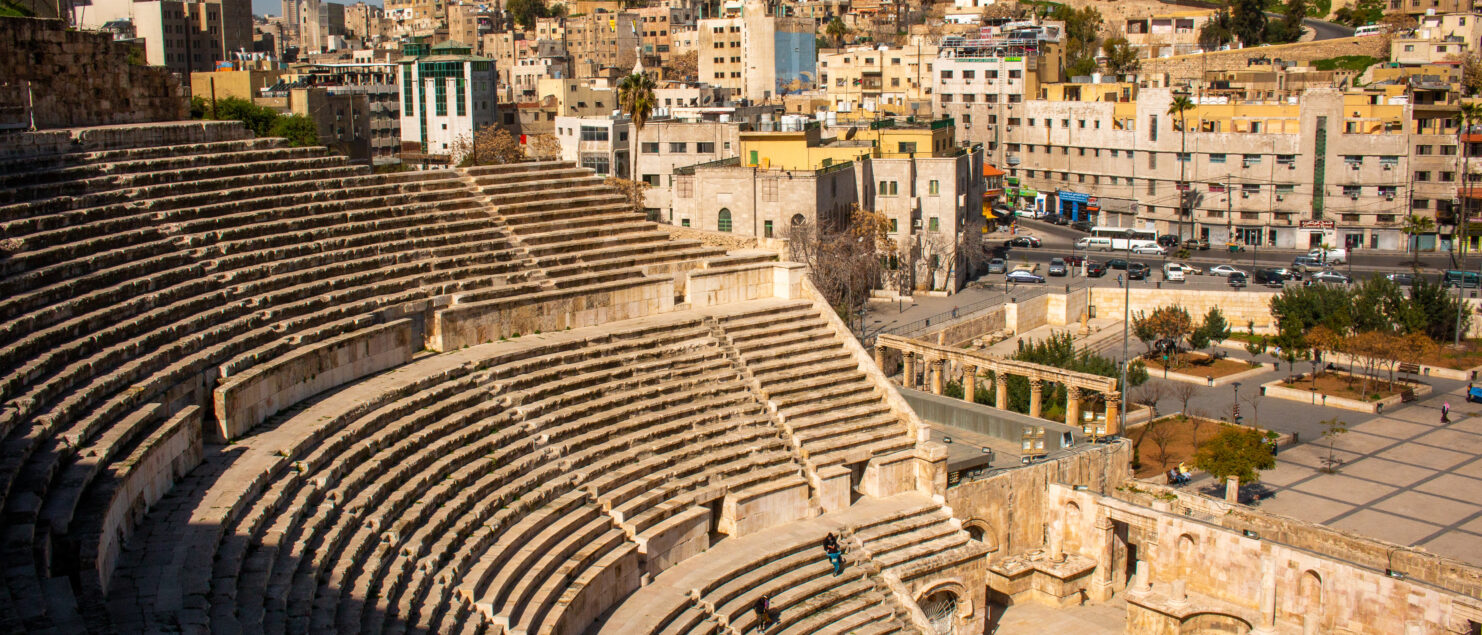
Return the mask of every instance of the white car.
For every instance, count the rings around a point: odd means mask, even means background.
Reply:
[[[1134,254],[1157,255],[1163,255],[1164,249],[1154,244],[1143,244],[1135,247],[1131,250]]]
[[[1216,265],[1208,269],[1208,274],[1218,276],[1228,276],[1233,274],[1248,275],[1244,271],[1229,265]]]

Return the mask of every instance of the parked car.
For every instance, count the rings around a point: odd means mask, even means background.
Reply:
[[[1324,270],[1316,273],[1311,276],[1311,280],[1315,282],[1321,282],[1339,284],[1347,284],[1352,281],[1349,277],[1336,271],[1328,270]]]
[[[1309,272],[1323,269],[1326,267],[1323,261],[1319,258],[1308,256],[1298,256],[1293,261],[1293,268],[1300,272]]]
[[[1247,275],[1243,272],[1237,271],[1228,275],[1228,284],[1233,288],[1239,289],[1247,286]]]
[[[1041,247],[1042,241],[1037,237],[1029,235],[1020,235],[1005,241],[1004,247]]]
[[[1163,248],[1153,243],[1146,243],[1144,244],[1139,244],[1132,248],[1132,253],[1144,255],[1163,255],[1164,251]]]
[[[1208,240],[1200,238],[1198,239],[1194,238],[1190,238],[1183,241],[1183,246],[1188,249],[1208,250],[1210,247]]]
[[[1185,281],[1184,268],[1180,263],[1168,263],[1163,266],[1164,279],[1167,281]]]
[[[1230,265],[1221,264],[1209,268],[1208,273],[1217,276],[1228,276],[1236,274],[1243,276],[1248,275],[1244,271]]]
[[[1302,278],[1302,274],[1296,270],[1283,267],[1272,267],[1271,269],[1281,275],[1285,280],[1299,280]]]
[[[1015,270],[1006,275],[1006,280],[1015,283],[1043,283],[1047,280],[1043,277],[1026,270]]]
[[[1047,272],[1049,276],[1067,276],[1069,273],[1069,269],[1064,259],[1056,257],[1051,259]]]
[[[1128,280],[1144,280],[1148,277],[1149,270],[1148,266],[1142,263],[1129,263],[1127,266],[1127,276]]]
[[[1156,241],[1158,245],[1167,248],[1171,248],[1176,247],[1179,243],[1178,236],[1170,234],[1165,234],[1158,237]]]
[[[1282,287],[1287,279],[1278,269],[1272,268],[1261,268],[1254,271],[1254,278],[1257,283],[1275,287]]]
[[[1090,221],[1086,221],[1077,221],[1071,224],[1072,229],[1083,232],[1089,233],[1094,225]]]
[[[1107,270],[1107,267],[1105,263],[1093,261],[1088,261],[1086,264],[1086,275],[1090,277],[1101,277],[1105,275]]]
[[[1410,286],[1414,284],[1414,275],[1410,273],[1392,273],[1385,276],[1391,281],[1398,285],[1405,286]]]
[[[1071,255],[1063,258],[1067,265],[1073,267],[1080,266],[1085,260],[1085,256],[1075,255]]]
[[[1005,260],[1001,258],[992,258],[988,264],[988,271],[990,274],[997,273],[1005,273],[1007,270],[1007,266]]]
[[[1108,269],[1126,270],[1128,264],[1125,259],[1118,258],[1108,259],[1106,265]]]
[[[1068,225],[1072,222],[1070,218],[1062,215],[1056,216],[1051,220],[1054,224],[1063,226]]]
[[[1183,267],[1185,276],[1194,275],[1203,275],[1204,270],[1193,264],[1187,262],[1178,263]]]

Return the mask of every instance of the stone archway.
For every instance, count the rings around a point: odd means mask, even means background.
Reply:
[[[968,534],[971,539],[981,542],[987,547],[990,553],[994,552],[998,550],[997,536],[994,531],[992,525],[985,520],[978,518],[974,518],[963,522],[963,530]]]
[[[964,603],[969,596],[961,584],[954,582],[946,582],[929,588],[918,596],[917,603],[929,622],[932,635],[957,635],[960,631],[959,626],[964,618],[971,615],[971,606]]]

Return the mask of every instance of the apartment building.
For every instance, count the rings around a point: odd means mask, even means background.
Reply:
[[[713,121],[666,118],[650,120],[638,134],[638,152],[635,156],[638,178],[650,186],[645,191],[645,204],[651,219],[673,222],[672,192],[675,170],[740,156],[740,139],[741,123],[734,121]]]
[[[396,19],[413,21],[422,20],[440,21],[446,19],[447,0],[385,0],[384,9],[387,15]]]
[[[605,81],[570,79],[542,78],[537,81],[536,94],[539,98],[553,97],[559,115],[575,117],[608,116],[619,109],[616,91]]]
[[[496,122],[495,72],[492,60],[471,55],[470,47],[454,42],[443,42],[431,47],[426,55],[416,55],[422,48],[408,44],[406,58],[400,61],[397,85],[401,100],[400,127],[404,161],[418,164],[458,162],[460,141],[472,139],[474,132]]]
[[[1125,19],[1124,32],[1129,45],[1140,50],[1140,56],[1152,58],[1191,54],[1199,50],[1198,34],[1217,12],[1213,10],[1190,10]]]
[[[482,48],[484,35],[492,33],[495,25],[495,16],[482,5],[460,3],[447,6],[446,13],[447,39],[468,44],[473,48],[474,55],[489,56],[489,52]]]
[[[146,61],[149,65],[164,66],[181,75],[187,84],[192,71],[212,71],[217,61],[226,59],[221,36],[224,26],[221,4],[209,2],[178,2],[170,0],[135,2],[128,0],[100,0],[78,13],[84,28],[100,29],[111,22],[129,20],[137,37],[143,40]]]
[[[1429,14],[1469,13],[1475,10],[1476,6],[1473,0],[1389,0],[1387,8],[1391,11],[1399,11],[1417,17]]]
[[[382,7],[361,2],[357,2],[345,7],[345,29],[347,37],[363,40],[371,40],[385,36],[384,24],[385,12]]]
[[[1482,41],[1482,14],[1472,13],[1452,13],[1448,14],[1426,14],[1418,17],[1418,26],[1410,31],[1392,35],[1390,51],[1390,61],[1402,65],[1454,64],[1455,60],[1476,52]]]
[[[734,89],[745,99],[760,101],[813,86],[816,69],[815,22],[810,19],[775,15],[774,5],[757,0],[749,0],[731,17],[700,20],[697,28],[699,37],[698,50],[699,81]]]
[[[901,285],[956,293],[969,278],[967,253],[961,249],[967,233],[980,231],[984,219],[981,215],[983,156],[980,146],[963,147],[956,144],[952,119],[910,123],[882,120],[824,139],[819,122],[789,115],[781,121],[760,123],[752,130],[739,133],[740,156],[675,169],[667,221],[677,225],[772,239],[786,239],[790,227],[803,223],[836,228],[846,221],[853,205],[887,215],[890,237],[902,248],[894,262],[906,270]]]
[[[1086,100],[1103,92],[1102,86],[1065,84],[1046,87],[1057,99],[1040,99],[1009,106],[1001,146],[1009,196],[1021,205],[1041,204],[1068,216],[1109,225],[1149,227],[1161,232],[1205,238],[1216,244],[1231,241],[1246,245],[1303,248],[1324,243],[1352,248],[1402,249],[1405,241],[1400,231],[1409,194],[1410,148],[1404,125],[1411,115],[1402,86],[1355,90],[1309,89],[1298,95],[1266,97],[1236,89],[1200,88],[1190,95],[1197,107],[1178,118],[1167,113],[1174,94],[1169,88],[1140,89],[1129,99],[1120,98],[1126,85],[1109,92],[1119,99]],[[1126,210],[1095,209],[1097,200],[1107,197],[1135,202]],[[1065,98],[1072,88],[1081,88],[1079,100]]]
[[[599,12],[566,19],[564,28],[567,51],[575,62],[590,64],[600,75],[603,69],[619,69],[625,75],[637,64],[640,45],[639,26],[639,14],[632,12]]]
[[[654,6],[636,9],[638,21],[644,66],[658,68],[668,63],[673,54],[673,36],[675,30],[693,29],[695,22],[695,10],[690,7],[675,7]]]
[[[1010,108],[1039,97],[1042,85],[1059,82],[1063,48],[1060,42],[1063,32],[1060,23],[1047,23],[1039,25],[1006,25],[1003,30],[978,39],[945,38],[935,61],[931,95],[935,114],[953,118],[958,124],[961,135],[967,141],[985,144],[991,154],[1002,140],[1002,122]]]
[[[874,47],[853,47],[844,51],[823,56],[819,59],[818,84],[825,89],[832,111],[839,113],[859,113],[927,116],[933,111],[932,97],[937,46],[919,42],[898,48]]]
[[[559,116],[555,119],[555,136],[561,147],[561,160],[574,162],[583,167],[591,169],[601,176],[613,176],[626,179],[631,178],[630,159],[630,140],[631,122],[626,116],[616,115],[603,117],[581,117]]]

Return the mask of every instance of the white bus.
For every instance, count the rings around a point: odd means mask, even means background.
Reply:
[[[1106,238],[1111,240],[1110,250],[1115,251],[1127,250],[1142,244],[1151,244],[1156,245],[1157,234],[1154,230],[1118,227],[1096,226],[1091,229],[1091,237],[1098,238]],[[1130,245],[1128,231],[1131,232]]]

